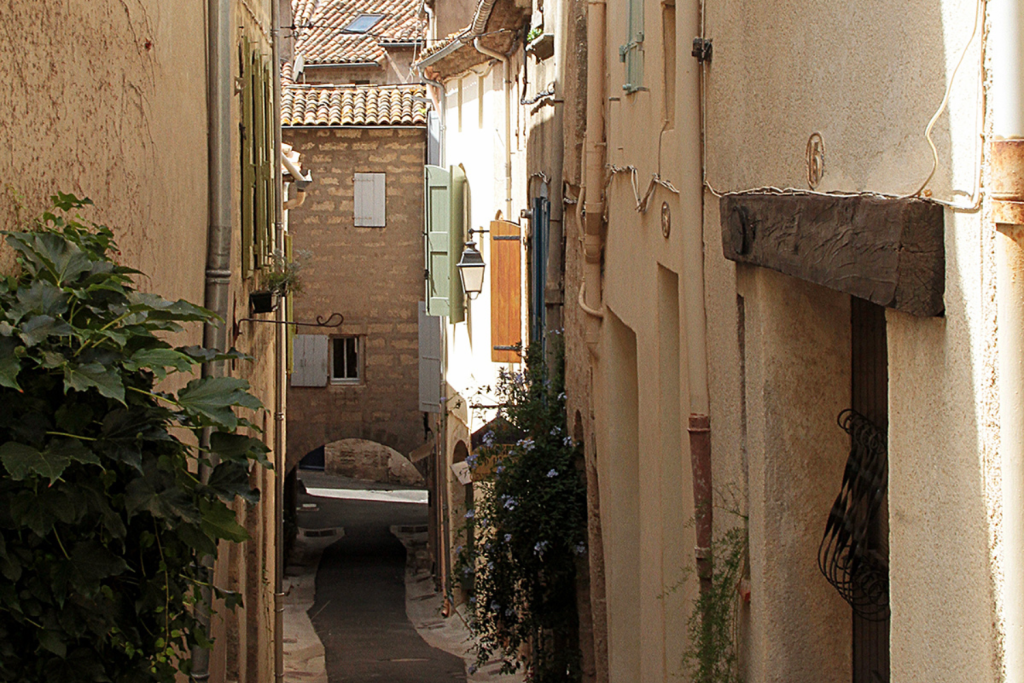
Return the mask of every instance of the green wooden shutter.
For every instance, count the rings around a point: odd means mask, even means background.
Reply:
[[[625,82],[622,89],[628,93],[633,93],[643,88],[643,54],[642,46],[644,39],[644,13],[643,0],[629,0],[626,44],[619,47],[620,58],[625,64]]]
[[[241,126],[241,223],[242,239],[241,252],[243,278],[247,278],[251,275],[254,259],[253,248],[254,244],[253,229],[255,162],[253,158],[254,113],[253,108],[252,75],[254,54],[247,38],[243,38],[240,59],[242,69]]]
[[[453,166],[450,170],[450,184],[449,273],[449,318],[452,323],[457,323],[465,320],[465,304],[463,291],[457,265],[461,257],[466,239],[466,175],[462,166]]]
[[[450,191],[451,179],[449,171],[439,167],[426,165],[425,170],[425,242],[427,315],[446,316],[450,313],[451,262],[449,252],[450,244]]]

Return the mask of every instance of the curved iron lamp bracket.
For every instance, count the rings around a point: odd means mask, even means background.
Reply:
[[[316,322],[280,321],[275,319],[245,318],[240,319],[235,322],[235,336],[238,336],[240,324],[244,322],[262,323],[280,325],[292,325],[298,327],[331,328],[338,328],[344,323],[344,317],[341,313],[335,312],[326,318],[322,316],[316,316]]]

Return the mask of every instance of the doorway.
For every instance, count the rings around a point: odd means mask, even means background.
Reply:
[[[851,388],[852,408],[874,426],[882,437],[881,442],[885,460],[883,465],[887,470],[888,396],[888,374],[885,308],[862,299],[851,297]],[[890,683],[889,643],[890,617],[888,606],[888,505],[886,489],[882,488],[880,507],[871,516],[867,534],[867,544],[870,552],[885,568],[885,609],[868,616],[854,608],[852,629],[853,683]]]

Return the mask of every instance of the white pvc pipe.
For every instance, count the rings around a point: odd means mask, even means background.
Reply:
[[[1002,592],[1004,627],[1004,666],[1006,683],[1024,683],[1024,354],[1024,254],[1011,235],[1024,229],[1020,226],[1003,226],[996,237],[999,396],[1000,402],[1000,440],[1002,479],[1002,516],[1004,579]],[[1024,0],[993,0],[988,4],[991,21],[990,48],[992,57],[992,74],[993,132],[996,138],[1024,138],[1024,89],[1021,84],[1024,73]]]
[[[512,206],[511,133],[510,89],[511,79],[509,57],[489,49],[482,45],[479,37],[474,39],[473,46],[480,53],[500,61],[503,65],[504,89],[505,121],[505,164],[506,198],[506,211],[505,220],[513,221]]]

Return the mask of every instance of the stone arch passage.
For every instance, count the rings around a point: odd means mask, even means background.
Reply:
[[[406,457],[394,449],[377,442],[361,439],[343,439],[329,443],[324,446],[324,466],[327,473],[370,482],[416,486],[425,486],[424,477]]]

